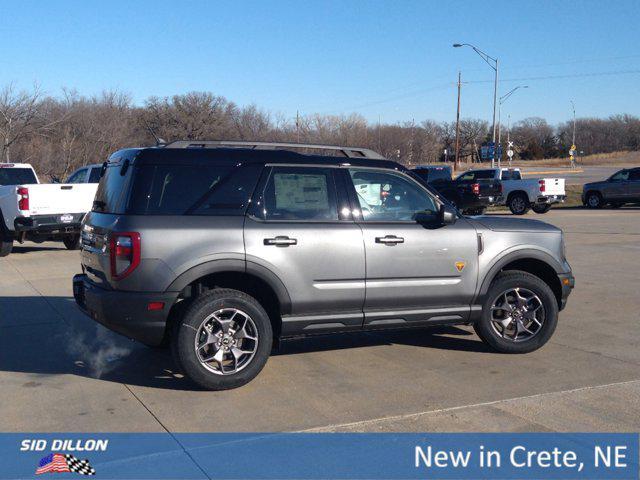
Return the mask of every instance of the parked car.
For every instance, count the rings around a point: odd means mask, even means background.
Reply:
[[[38,242],[49,240],[61,240],[67,249],[77,249],[79,245],[80,223],[85,214],[90,210],[98,184],[77,185],[73,184],[40,184],[32,165],[15,163],[0,163],[0,246],[0,258],[11,254],[14,241],[23,242],[27,240]]]
[[[566,198],[565,185],[565,179],[559,178],[524,179],[519,168],[491,168],[487,169],[471,170],[465,173],[473,176],[474,179],[490,178],[501,181],[502,189],[502,199],[501,204],[505,204],[514,215],[525,215],[531,208],[536,213],[542,214],[547,213],[554,203],[564,202]]]
[[[613,208],[618,208],[627,203],[640,203],[640,167],[623,169],[615,173],[604,181],[585,184],[583,187],[582,198],[582,204],[590,208],[600,208],[605,205],[609,205]]]
[[[67,184],[84,183],[99,183],[100,178],[102,173],[103,164],[92,164],[79,168],[70,174],[66,182]]]
[[[218,390],[239,387],[252,379],[263,369],[275,341],[308,335],[451,324],[472,324],[482,340],[499,352],[524,353],[538,349],[549,340],[575,281],[565,256],[562,230],[539,221],[496,217],[462,217],[398,164],[366,149],[305,145],[305,153],[315,149],[343,153],[344,157],[301,154],[289,150],[291,144],[177,141],[164,147],[120,150],[109,158],[92,210],[83,221],[81,260],[83,273],[72,278],[76,303],[91,318],[117,332],[152,346],[170,343],[179,368],[203,388]]]
[[[423,166],[412,169],[412,173],[425,182],[440,195],[458,208],[463,214],[476,215],[482,215],[488,206],[493,205],[501,201],[502,197],[502,189],[500,180],[484,179],[477,179],[465,173],[452,180],[450,167],[436,166]]]

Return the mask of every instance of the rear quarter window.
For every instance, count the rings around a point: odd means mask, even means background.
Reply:
[[[92,211],[103,213],[107,213],[120,214],[125,213],[125,204],[127,193],[127,187],[133,168],[123,169],[123,165],[119,163],[107,165],[104,174],[100,180],[93,205]]]
[[[127,209],[127,213],[143,215],[202,215],[206,216],[229,215],[242,215],[245,211],[262,167],[253,164],[240,166],[230,163],[205,163],[194,164],[182,163],[177,165],[173,164],[143,165],[136,168],[132,187]]]

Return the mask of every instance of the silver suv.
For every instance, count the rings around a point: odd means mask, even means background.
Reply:
[[[558,228],[538,221],[495,217],[464,217],[400,165],[366,149],[306,145],[227,142],[177,142],[161,148],[129,149],[115,152],[105,164],[93,208],[83,222],[81,244],[82,274],[73,278],[75,301],[91,318],[117,332],[152,346],[170,343],[179,367],[198,385],[215,390],[234,388],[250,382],[263,368],[275,342],[287,338],[326,333],[455,324],[472,324],[480,338],[497,351],[522,354],[542,347],[550,337],[575,281],[565,257],[563,234]],[[318,147],[323,155],[307,154]]]

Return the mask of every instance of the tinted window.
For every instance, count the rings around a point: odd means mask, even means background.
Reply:
[[[124,213],[124,203],[126,200],[126,187],[133,168],[123,169],[120,163],[112,163],[105,169],[105,173],[101,179],[98,186],[92,210],[97,212],[106,213]]]
[[[364,221],[411,221],[415,219],[415,214],[419,212],[435,213],[438,209],[436,202],[426,191],[413,181],[400,174],[363,169],[350,169],[350,173],[363,216]]]
[[[618,172],[611,177],[611,180],[616,181],[627,181],[629,178],[629,170],[623,170]]]
[[[475,177],[475,173],[473,172],[467,172],[457,177],[456,181],[473,181]]]
[[[514,170],[502,170],[501,173],[501,179],[504,180],[513,180],[520,179],[519,172],[518,172]]]
[[[331,169],[321,168],[277,167],[272,170],[263,194],[265,220],[296,220],[319,221],[333,221],[338,219],[335,185]]]
[[[76,171],[77,172],[73,173],[67,180],[66,183],[84,183],[86,179],[87,175],[87,168]]]
[[[629,174],[629,180],[636,181],[640,180],[640,170],[631,170]]]
[[[32,169],[26,168],[0,168],[0,185],[8,185],[31,184],[36,184],[37,180],[34,173]]]
[[[88,183],[99,183],[101,175],[101,172],[102,168],[100,167],[93,167],[90,172],[89,177]]]
[[[136,168],[135,178],[127,213],[157,215],[232,215],[243,214],[256,183],[261,167],[256,165],[238,166],[230,163],[220,164],[206,162],[197,164],[184,163],[169,165],[144,165]]]
[[[451,180],[451,170],[447,167],[438,167],[434,168],[417,168],[412,171],[425,181],[432,182],[442,180]]]

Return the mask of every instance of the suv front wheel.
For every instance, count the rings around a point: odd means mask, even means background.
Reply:
[[[173,337],[173,349],[176,360],[187,376],[201,387],[210,390],[223,390],[239,387],[251,381],[263,368],[271,351],[273,337],[271,324],[268,315],[259,303],[252,297],[240,291],[228,289],[214,289],[200,296],[187,309]]]
[[[482,317],[474,326],[475,331],[483,341],[497,351],[504,353],[527,353],[542,347],[549,339],[556,328],[558,316],[558,304],[550,287],[538,277],[522,271],[507,271],[499,274],[490,287],[483,306]]]

